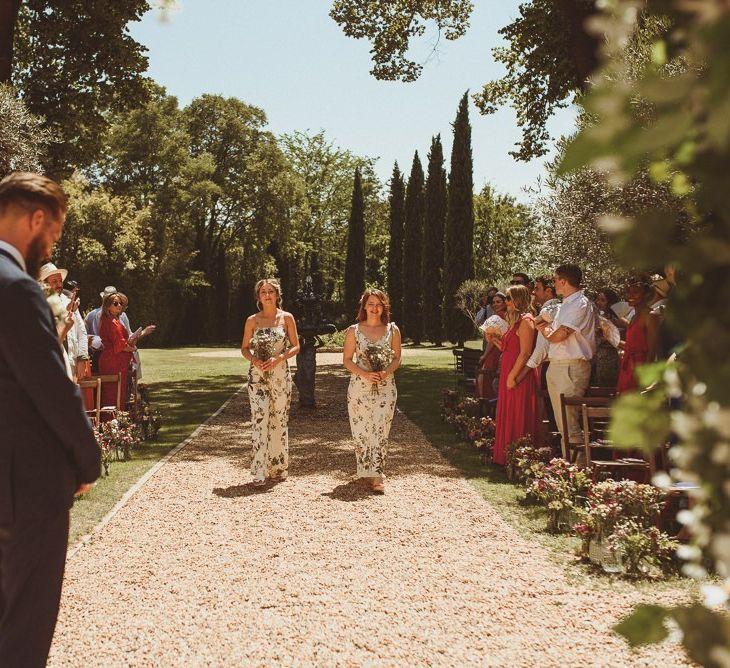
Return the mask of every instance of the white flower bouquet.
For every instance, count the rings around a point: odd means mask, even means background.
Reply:
[[[478,328],[485,334],[503,336],[509,329],[508,323],[498,315],[492,315]]]
[[[393,359],[394,353],[390,346],[383,346],[379,344],[370,343],[363,352],[363,356],[368,365],[373,372],[382,372],[389,366]],[[371,390],[371,394],[379,394],[378,384],[373,383]]]

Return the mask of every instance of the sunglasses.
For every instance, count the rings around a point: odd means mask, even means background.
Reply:
[[[511,281],[510,285],[514,286],[517,285],[525,285],[524,281],[520,280],[515,280]]]
[[[110,305],[115,306],[121,306],[124,305],[120,302],[118,301],[114,301],[110,303],[112,304]]]

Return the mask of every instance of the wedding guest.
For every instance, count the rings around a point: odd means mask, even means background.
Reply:
[[[73,324],[66,333],[65,342],[68,355],[73,373],[73,379],[77,381],[84,378],[90,374],[88,344],[88,336],[84,321],[78,309],[78,303],[73,292],[73,298],[64,292],[63,285],[68,273],[66,269],[59,269],[52,263],[47,263],[41,267],[40,278],[59,298],[63,306],[73,313]]]
[[[495,381],[499,367],[499,363],[501,351],[485,332],[484,339],[486,345],[483,353],[479,361],[481,371],[477,378],[477,396],[486,399],[495,399],[497,396],[497,390]],[[507,306],[505,293],[497,292],[492,299],[492,307],[494,314],[506,321]]]
[[[532,290],[533,286],[532,281],[526,273],[520,272],[514,272],[510,284],[511,285],[522,285],[528,288],[528,290]]]
[[[597,327],[596,332],[596,351],[592,361],[591,384],[598,387],[615,387],[618,379],[620,363],[619,350],[603,336],[601,327]],[[601,317],[604,317],[618,328],[625,327],[624,321],[618,317],[611,307],[619,301],[619,297],[615,291],[609,288],[603,288],[596,294],[595,303]]]
[[[99,374],[105,375],[121,374],[120,378],[121,394],[120,405],[117,405],[117,388],[111,383],[102,384],[101,400],[103,406],[116,406],[120,409],[124,410],[129,396],[128,389],[128,373],[133,354],[136,350],[136,342],[121,321],[121,316],[127,308],[128,301],[125,295],[117,292],[106,296],[103,301],[100,329],[100,337],[104,346],[99,359]]]
[[[556,298],[555,289],[551,279],[545,276],[542,276],[535,279],[534,283],[534,287],[532,291],[533,303],[533,307],[538,313],[545,303]]]
[[[620,370],[616,387],[619,393],[633,390],[638,388],[638,380],[636,376],[636,366],[655,360],[659,320],[651,315],[651,304],[655,294],[651,284],[645,277],[635,277],[629,284],[627,288],[627,301],[635,310],[635,316],[626,331],[626,336]]]
[[[74,497],[88,492],[100,474],[100,451],[84,410],[79,389],[66,375],[56,332],[43,294],[36,281],[43,259],[50,256],[54,242],[59,239],[65,220],[66,197],[59,185],[44,176],[16,171],[0,180],[0,302],[4,310],[0,322],[0,667],[45,667],[56,622],[67,553],[70,508]]]
[[[374,493],[384,494],[385,470],[388,439],[396,405],[397,391],[393,374],[400,365],[401,355],[401,337],[399,329],[390,319],[390,305],[387,295],[381,290],[370,288],[365,291],[360,299],[356,324],[348,328],[344,341],[343,364],[351,374],[347,397],[349,418],[355,444],[356,466],[356,477],[368,485]]]
[[[483,295],[480,308],[477,312],[475,319],[475,324],[479,327],[490,317],[495,313],[492,304],[493,299],[499,290],[495,287],[490,287],[484,295]]]
[[[502,338],[496,337],[493,341],[502,351],[499,394],[497,403],[496,432],[492,459],[495,464],[505,465],[506,461],[506,449],[511,442],[529,435],[534,439],[538,436],[537,401],[538,379],[534,371],[529,372],[519,384],[517,380],[534,349],[536,334],[529,290],[526,286],[518,285],[507,288],[506,294],[508,331]]]
[[[251,471],[254,486],[265,486],[267,478],[277,482],[287,480],[289,461],[288,422],[292,390],[292,382],[288,359],[297,355],[300,349],[296,322],[292,314],[282,309],[282,293],[279,280],[272,278],[257,281],[254,291],[258,312],[248,317],[245,323],[241,348],[242,356],[251,363],[248,376],[248,394],[251,408],[253,452]]]
[[[550,364],[547,374],[548,389],[559,432],[563,432],[560,398],[561,393],[567,397],[583,396],[589,385],[592,359],[596,348],[596,332],[598,313],[596,306],[589,300],[580,287],[582,272],[577,265],[563,264],[555,270],[554,283],[557,293],[563,300],[555,318],[551,324],[544,322],[535,325],[550,344],[548,353]],[[582,433],[577,413],[572,407],[568,407],[566,428],[571,442],[582,442]],[[569,443],[563,443],[563,455],[567,456]]]

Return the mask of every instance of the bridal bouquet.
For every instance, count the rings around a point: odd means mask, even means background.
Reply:
[[[393,350],[388,346],[384,346],[377,344],[369,343],[363,353],[363,357],[373,372],[380,372],[384,370],[389,366],[393,359]],[[378,384],[373,383],[371,389],[371,394],[379,394]]]
[[[480,328],[484,334],[489,334],[503,336],[509,329],[508,323],[498,315],[491,315],[480,327]]]
[[[277,334],[273,331],[269,329],[257,329],[251,339],[250,348],[255,357],[264,363],[273,357],[278,339]],[[263,373],[264,379],[268,379],[272,374],[271,370]]]

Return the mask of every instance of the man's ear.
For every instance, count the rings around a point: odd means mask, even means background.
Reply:
[[[39,208],[35,210],[30,214],[29,219],[29,224],[32,232],[36,232],[40,229],[44,227],[46,223],[46,214],[44,210]]]

